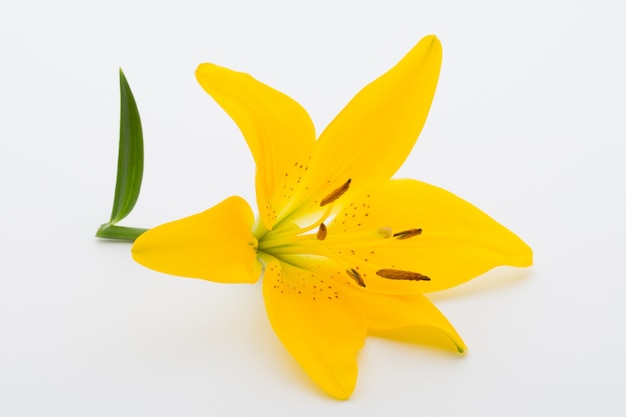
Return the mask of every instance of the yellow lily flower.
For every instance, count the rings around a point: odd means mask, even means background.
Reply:
[[[226,283],[254,283],[263,275],[263,294],[269,320],[280,340],[305,371],[328,395],[346,400],[354,390],[357,374],[356,356],[367,333],[403,329],[411,333],[427,327],[440,330],[462,352],[467,348],[458,333],[423,293],[454,287],[499,265],[524,267],[532,264],[532,251],[522,240],[474,206],[440,188],[410,179],[390,179],[410,152],[426,120],[438,80],[442,53],[440,41],[434,35],[423,38],[397,65],[358,93],[317,139],[309,114],[296,101],[247,75],[211,64],[201,64],[195,73],[200,84],[238,124],[256,161],[257,219],[244,199],[233,196],[204,212],[153,228],[136,239],[132,251],[135,261],[159,272]]]

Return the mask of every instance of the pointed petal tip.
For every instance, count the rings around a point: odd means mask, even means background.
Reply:
[[[425,46],[427,50],[428,49],[432,49],[441,50],[442,46],[441,42],[436,35],[432,34],[431,34],[424,37],[420,40],[416,46]]]
[[[327,391],[327,393],[335,399],[341,401],[347,401],[351,396],[354,390],[354,387],[350,388],[352,389],[346,390],[341,390],[340,392],[334,393]]]
[[[195,71],[195,74],[196,78],[197,78],[213,64],[206,63],[202,63],[198,65]]]
[[[195,76],[197,81],[204,87],[203,78],[209,77],[221,69],[227,70],[227,69],[211,63],[202,63],[198,65],[195,71]]]
[[[459,354],[464,355],[467,351],[467,346],[464,341],[455,329],[450,324],[450,329],[440,329],[454,346]]]
[[[532,248],[529,247],[531,246],[526,245],[527,247],[526,253],[524,254],[522,267],[529,267],[533,265],[534,261],[534,254]]]
[[[414,71],[416,66],[432,65],[437,68],[436,70],[437,76],[434,81],[434,85],[436,86],[440,66],[442,58],[442,45],[440,40],[433,34],[423,37],[418,41],[398,64],[400,66],[404,62]]]
[[[354,378],[349,381],[344,380],[342,381],[336,380],[334,384],[321,384],[317,381],[315,381],[318,385],[318,387],[322,390],[329,396],[336,400],[343,401],[349,400],[355,390],[357,377],[355,374]]]
[[[216,88],[216,84],[223,84],[225,85],[233,82],[233,78],[241,77],[243,79],[252,78],[249,74],[234,70],[211,63],[200,63],[195,71],[195,77],[198,82],[206,92],[213,96],[212,91]]]
[[[318,387],[322,391],[327,395],[336,400],[345,401],[351,397],[355,389],[357,380],[358,370],[353,373],[348,374],[335,374],[333,378],[319,378],[316,374],[311,372],[300,362],[296,359],[303,368],[304,372],[309,376]]]
[[[524,241],[516,235],[513,235],[516,239],[515,245],[511,245],[511,249],[512,249],[510,254],[511,258],[508,264],[509,266],[520,267],[524,268],[532,266],[534,261],[534,254],[532,248]]]
[[[423,37],[420,42],[430,42],[432,46],[433,45],[441,45],[441,43],[437,36],[434,34],[430,34]]]

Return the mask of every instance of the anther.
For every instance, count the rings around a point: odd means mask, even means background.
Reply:
[[[423,281],[430,281],[430,277],[415,272],[399,270],[391,269],[381,269],[377,271],[376,270],[376,274],[381,277],[394,280],[400,280]]]
[[[356,281],[358,285],[362,287],[366,287],[366,285],[359,272],[353,268],[351,269],[346,271],[347,274]]]
[[[327,229],[326,225],[322,222],[319,227],[317,234],[317,239],[319,240],[323,240],[326,238],[327,234]]]
[[[417,229],[411,229],[400,232],[393,234],[393,237],[397,238],[398,240],[402,240],[410,238],[416,236],[421,235],[423,229],[419,228]]]
[[[339,198],[348,190],[352,179],[348,179],[343,185],[331,192],[328,196],[321,200],[320,204],[320,208],[328,204],[333,202]]]

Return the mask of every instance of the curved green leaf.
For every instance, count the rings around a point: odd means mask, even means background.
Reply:
[[[117,178],[114,200],[110,223],[115,224],[129,214],[137,201],[140,191],[143,173],[143,137],[140,117],[134,97],[124,74],[120,68],[120,133]]]
[[[96,237],[129,241],[133,241],[147,229],[118,226],[114,225],[127,216],[136,204],[140,191],[143,173],[143,138],[141,122],[135,99],[124,74],[120,67],[120,130],[118,160],[117,178],[112,211],[109,222],[102,224],[96,233]]]

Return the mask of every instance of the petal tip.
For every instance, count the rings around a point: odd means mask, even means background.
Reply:
[[[431,45],[440,44],[441,44],[440,40],[438,38],[435,34],[430,34],[425,36],[424,36],[421,41],[424,42],[431,42]]]
[[[519,243],[517,246],[517,250],[515,254],[516,261],[512,262],[511,266],[522,267],[529,267],[533,265],[534,261],[534,253],[531,247],[518,237]]]
[[[352,395],[355,389],[357,377],[355,374],[353,378],[344,378],[340,382],[339,380],[335,381],[336,383],[331,386],[327,385],[319,385],[328,395],[337,400],[344,401],[348,400]]]
[[[441,50],[442,46],[441,42],[436,35],[432,34],[431,34],[422,38],[418,43],[418,45],[423,46],[428,50],[432,49]]]
[[[217,65],[209,63],[202,63],[200,64],[199,64],[195,71],[195,76],[197,81],[203,86],[204,86],[203,82],[204,80],[203,79],[210,76],[212,72],[219,68]]]

